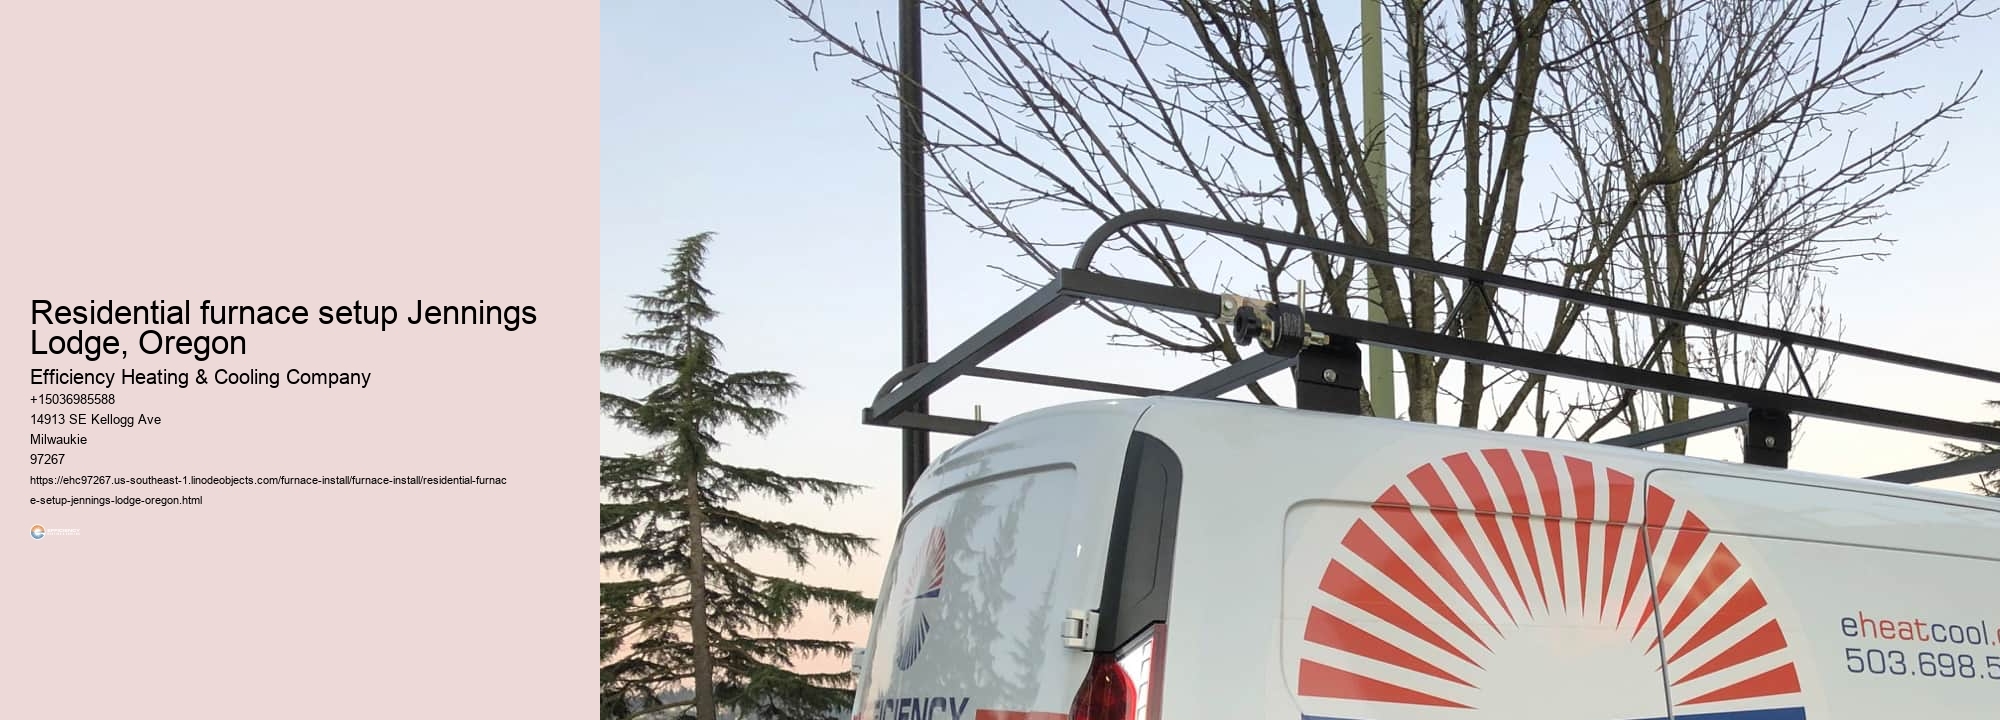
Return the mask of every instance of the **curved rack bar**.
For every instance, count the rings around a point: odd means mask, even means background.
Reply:
[[[982,420],[936,416],[918,410],[933,393],[958,378],[968,376],[1116,394],[1144,396],[1217,397],[1284,369],[1296,367],[1302,408],[1355,413],[1355,365],[1331,366],[1328,362],[1358,363],[1357,343],[1523,371],[1724,403],[1729,410],[1602,442],[1636,448],[1741,425],[1761,442],[1745,444],[1745,462],[1783,467],[1789,454],[1791,413],[2000,446],[2000,427],[1867,406],[1790,393],[1595,361],[1531,348],[1473,340],[1372,321],[1282,307],[1328,345],[1301,352],[1297,345],[1244,358],[1170,391],[1069,377],[980,367],[980,363],[1062,311],[1088,300],[1207,318],[1221,318],[1237,302],[1219,294],[1098,273],[1090,269],[1098,250],[1118,233],[1146,224],[1171,226],[1466,280],[1484,289],[1501,288],[1770,340],[1789,350],[1806,347],[1979,381],[2000,383],[2000,372],[1895,352],[1610,296],[1433,260],[1164,209],[1130,211],[1110,219],[1087,237],[1071,268],[1059,270],[1051,281],[934,361],[907,366],[884,383],[863,413],[864,424],[976,435],[993,424]],[[1921,482],[2000,468],[2000,454],[1876,475],[1874,479],[1898,483]]]
[[[1083,242],[1071,268],[1087,271],[1099,248],[1114,235],[1140,225],[1161,225],[1185,228],[1443,276],[1686,324],[1738,333],[1784,343],[2000,384],[2000,371],[1957,364],[1723,318],[1685,311],[1483,270],[1356,245],[1166,209],[1142,209],[1122,213],[1106,221]]]

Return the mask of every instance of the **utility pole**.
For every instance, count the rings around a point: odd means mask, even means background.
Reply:
[[[926,254],[924,135],[921,86],[922,62],[921,0],[901,0],[899,7],[900,78],[898,88],[900,103],[901,225],[902,364],[905,368],[928,362],[927,261]],[[901,498],[906,502],[916,481],[930,460],[929,432],[907,428],[903,430]],[[911,409],[918,413],[928,413],[928,400],[921,400]]]
[[[1386,155],[1384,107],[1382,36],[1380,0],[1361,0],[1363,59],[1364,128],[1367,144],[1365,170],[1369,192],[1386,203]],[[1377,417],[1395,417],[1396,409],[1392,349],[1376,345],[1369,348],[1367,389]],[[1385,322],[1382,295],[1372,273],[1366,273],[1368,293],[1367,318],[1374,322]],[[1374,237],[1371,229],[1369,245],[1386,250],[1386,238]]]

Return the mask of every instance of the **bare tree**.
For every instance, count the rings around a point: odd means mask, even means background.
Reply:
[[[1387,1],[1384,5],[1391,115],[1384,128],[1363,128],[1356,97],[1357,20],[1315,0],[1066,0],[1030,11],[996,0],[929,0],[924,20],[948,64],[928,73],[925,102],[933,206],[973,232],[1011,244],[1027,264],[1002,270],[1033,285],[1065,261],[1079,214],[1092,224],[1135,207],[1173,207],[1686,309],[1818,332],[1829,326],[1817,277],[1840,261],[1883,251],[1869,228],[1893,198],[1942,168],[1940,150],[1921,155],[1926,130],[1962,111],[1976,78],[1927,100],[1920,84],[1898,82],[1894,62],[1950,41],[1958,24],[1988,14],[1973,3],[1654,0]],[[1386,323],[1486,342],[1525,346],[1680,374],[1820,390],[1829,368],[1825,358],[1667,323],[1491,291],[1466,282],[1152,228],[1132,229],[1108,258],[1118,271],[1181,286],[1221,289],[1247,274],[1254,293],[1343,315],[1359,312],[1374,287]],[[1539,434],[1592,435],[1613,424],[1635,428],[1687,417],[1686,398],[1643,398],[1404,352],[1399,357],[1410,419],[1437,422],[1441,399],[1457,406],[1458,424],[1506,430],[1527,413]],[[778,0],[806,29],[820,55],[857,61],[856,83],[878,97],[885,143],[898,105],[893,47],[857,27],[841,32],[818,6]],[[1121,341],[1234,361],[1238,355],[1220,324],[1092,305]],[[1387,182],[1368,182],[1369,162],[1383,163]],[[1383,134],[1383,156],[1370,156],[1371,130]]]

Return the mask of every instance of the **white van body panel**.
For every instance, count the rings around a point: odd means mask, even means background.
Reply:
[[[1024,720],[1007,714],[1037,708],[1066,709],[1090,658],[1062,647],[1060,628],[1069,610],[1095,608],[1102,591],[1105,546],[1127,439],[1146,404],[1110,402],[1063,406],[1040,411],[999,426],[940,455],[914,487],[879,596],[868,656],[857,679],[856,717],[889,720]]]
[[[890,573],[908,578],[935,508],[980,499],[972,491],[1009,482],[985,479],[1031,467],[1073,466],[1073,475],[1037,477],[1011,496],[1047,515],[1000,532],[997,525],[944,524],[949,565],[966,598],[992,598],[994,613],[949,597],[942,612],[959,614],[922,649],[929,667],[899,671],[894,662],[897,582],[886,582],[856,715],[887,720],[1056,720],[1065,715],[1091,656],[1059,642],[1064,610],[1095,607],[1103,595],[1125,453],[1140,432],[1172,451],[1179,475],[1159,713],[1139,720],[1231,718],[1405,720],[1514,718],[1764,720],[2000,717],[2000,503],[1955,493],[1524,436],[1207,400],[1151,399],[1074,405],[1011,419],[947,452],[918,485]],[[880,701],[902,698],[966,698],[963,715]],[[1000,546],[1015,548],[1006,577],[972,577]]]
[[[1933,718],[2000,718],[2000,513],[1991,502],[1964,495],[1886,487],[1878,483],[1807,476],[1749,478],[1738,468],[1708,472],[1666,469],[1653,472],[1655,487],[1702,506],[1706,526],[1742,559],[1743,574],[1761,580],[1758,587],[1778,613],[1790,658],[1797,666],[1805,704],[1812,718],[1928,717]],[[1686,662],[1670,664],[1669,675],[1689,671],[1701,657],[1692,653]],[[1691,620],[1668,637],[1690,633]],[[1716,594],[1742,592],[1726,583]]]

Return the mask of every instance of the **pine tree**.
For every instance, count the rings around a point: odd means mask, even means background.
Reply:
[[[806,571],[815,556],[829,556],[845,563],[868,548],[868,538],[749,515],[739,501],[754,495],[786,502],[806,494],[831,503],[860,489],[857,485],[728,464],[719,459],[717,431],[733,425],[761,435],[783,419],[775,405],[800,389],[788,374],[771,371],[729,373],[716,366],[722,342],[703,327],[717,316],[699,279],[712,232],[684,238],[666,270],[670,283],[652,294],[634,296],[634,312],[644,329],[626,336],[627,347],[601,352],[601,365],[660,385],[642,397],[601,393],[601,408],[616,424],[659,443],[650,453],[600,457],[602,564],[618,578],[601,584],[601,715],[605,717],[676,717],[715,720],[720,709],[761,720],[815,720],[845,713],[852,696],[845,673],[799,673],[792,664],[815,655],[847,653],[845,643],[781,635],[810,608],[825,608],[837,624],[871,611],[873,602],[859,593],[758,572],[742,562],[745,555],[763,550],[787,560],[794,571]]]
[[[1945,458],[1960,459],[2000,452],[2000,446],[1986,445],[1977,448],[1948,443],[1938,450]],[[2000,497],[2000,469],[1979,474],[1973,482],[1973,490],[1989,496]],[[2000,428],[2000,421],[1988,421],[1979,424]],[[1988,406],[2000,408],[2000,401],[1986,401]]]

